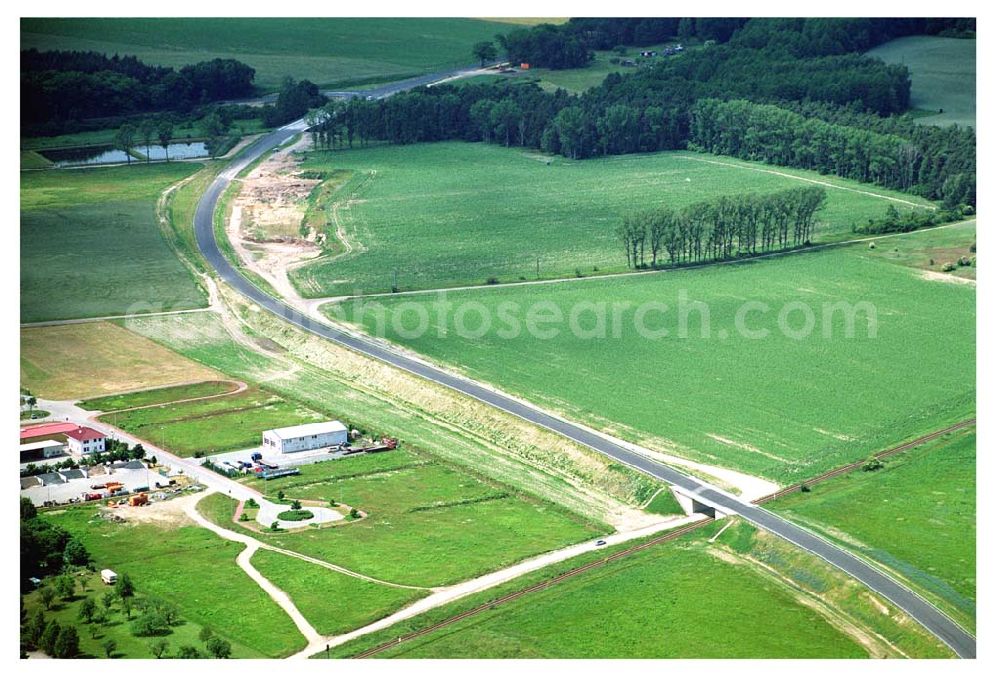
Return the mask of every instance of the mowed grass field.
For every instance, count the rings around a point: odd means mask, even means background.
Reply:
[[[890,459],[885,468],[876,472],[856,472],[817,485],[808,493],[792,495],[769,507],[811,527],[889,568],[915,585],[974,632],[976,623],[976,434],[974,428],[956,433]]]
[[[200,165],[189,163],[168,163],[79,170],[21,172],[20,306],[22,323],[197,308],[206,306],[206,296],[166,242],[156,218],[155,207],[162,190],[195,172]]]
[[[481,478],[411,448],[303,466],[301,475],[267,481],[252,479],[249,484],[271,496],[282,490],[286,499],[333,501],[359,509],[368,515],[365,519],[328,528],[260,536],[276,545],[330,562],[381,580],[414,586],[436,586],[454,583],[510,565],[522,559],[607,533],[606,529],[552,505],[516,494],[508,487]]]
[[[253,566],[287,594],[310,623],[323,635],[337,635],[367,625],[428,594],[424,591],[387,586],[354,577],[276,552],[260,549],[252,558]]]
[[[97,569],[108,568],[131,577],[138,594],[169,600],[180,608],[182,617],[194,628],[183,626],[177,636],[166,636],[174,653],[183,637],[196,636],[199,627],[208,626],[218,635],[232,643],[235,657],[281,657],[302,649],[306,642],[284,611],[239,568],[235,560],[243,545],[223,540],[203,528],[160,521],[154,524],[129,523],[117,524],[97,518],[97,511],[92,505],[46,513],[45,518],[62,527],[81,540],[93,557]],[[150,654],[131,642],[120,647],[132,657],[149,658]]]
[[[38,397],[59,400],[100,396],[145,388],[153,388],[191,381],[216,380],[220,374],[146,338],[110,322],[89,322],[77,324],[24,328],[20,329],[20,383]]]
[[[911,36],[893,40],[869,51],[867,55],[879,58],[888,63],[905,65],[911,73],[911,108],[932,113],[918,120],[923,123],[945,126],[953,124],[976,127],[976,40],[938,37],[934,36]]]
[[[290,278],[304,296],[313,297],[390,291],[394,282],[402,290],[484,284],[490,277],[505,282],[622,271],[627,267],[614,230],[624,213],[665,205],[676,208],[721,195],[770,192],[808,185],[802,178],[830,183],[827,206],[818,214],[817,242],[847,238],[853,226],[884,214],[890,201],[866,193],[883,192],[831,177],[685,152],[621,156],[574,161],[495,145],[450,142],[311,153],[303,167],[321,171],[350,170],[356,175],[335,197],[332,219],[344,231],[353,251],[347,255],[325,258],[290,271]],[[929,205],[918,198],[885,193],[918,205]]]
[[[268,90],[276,90],[284,76],[310,80],[321,85],[347,85],[352,82],[384,81],[473,64],[472,44],[513,30],[509,24],[484,20],[452,18],[65,18],[21,19],[21,48],[47,50],[90,50],[111,54],[135,55],[147,63],[176,67],[216,58],[235,58],[256,69],[255,85]]]
[[[345,303],[339,316],[360,323],[367,330],[579,420],[661,450],[754,473],[783,483],[804,478],[972,414],[975,404],[975,287],[923,279],[917,271],[887,263],[862,244],[753,262],[630,277],[396,297]],[[651,303],[668,304],[644,316],[638,310]],[[847,317],[840,303],[852,308],[853,339]],[[869,335],[869,318],[874,316],[875,336]]]
[[[261,432],[269,429],[325,420],[325,416],[301,404],[252,386],[248,390],[233,395],[194,401],[170,403],[152,407],[107,414],[101,419],[181,456],[192,456],[199,452],[209,456],[214,453],[261,446]]]

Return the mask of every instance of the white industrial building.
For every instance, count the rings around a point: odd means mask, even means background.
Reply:
[[[340,421],[329,421],[320,423],[312,423],[264,431],[262,435],[262,443],[265,451],[270,451],[284,453],[297,452],[341,445],[348,443],[348,429]]]
[[[38,459],[47,459],[63,455],[66,450],[66,444],[57,440],[41,440],[34,442],[20,445],[20,459],[22,463],[28,462]]]

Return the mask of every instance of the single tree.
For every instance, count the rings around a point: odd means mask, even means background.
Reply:
[[[217,637],[213,637],[206,642],[206,649],[217,659],[225,659],[231,657],[231,646],[229,642]]]
[[[177,658],[184,659],[198,659],[202,657],[201,652],[196,647],[188,645],[180,646],[177,652]]]
[[[122,609],[125,614],[127,619],[131,619],[131,615],[133,608],[133,597],[125,597],[121,599]]]
[[[47,624],[39,642],[39,648],[45,653],[54,657],[56,644],[61,630],[61,627],[57,621],[52,620]]]
[[[131,123],[125,122],[119,129],[115,135],[114,140],[114,145],[117,149],[122,150],[126,155],[128,165],[131,163],[131,150],[135,144],[135,139],[136,133],[135,128]]]
[[[140,123],[138,127],[138,137],[142,142],[146,150],[146,158],[147,164],[150,160],[150,148],[156,136],[156,123],[150,118],[144,118]]]
[[[73,658],[79,654],[79,637],[75,627],[71,626],[65,626],[59,631],[54,648],[55,650],[54,657],[62,659]]]
[[[114,603],[117,596],[112,590],[108,590],[102,595],[101,599],[101,603],[103,607],[106,611],[110,611]]]
[[[92,623],[97,612],[97,606],[92,597],[86,597],[80,605],[78,617],[86,623]]]
[[[55,599],[56,593],[52,586],[44,585],[39,590],[39,598],[41,599],[42,603],[46,610],[50,610]]]
[[[117,642],[113,639],[110,638],[105,641],[101,645],[104,650],[106,658],[111,658],[117,648]]]
[[[158,142],[164,149],[165,157],[166,161],[169,161],[169,146],[173,138],[174,132],[173,126],[168,121],[163,121],[157,126],[156,133]]]
[[[166,640],[160,639],[149,644],[150,651],[155,658],[160,659],[166,654],[169,647],[169,643]]]
[[[473,53],[480,61],[481,68],[486,66],[487,62],[494,61],[497,57],[498,52],[496,47],[492,41],[481,41],[474,44],[473,49]]]
[[[54,586],[56,591],[61,598],[65,600],[70,600],[73,598],[75,591],[75,582],[73,576],[67,573],[64,573],[57,577],[54,582]]]
[[[134,587],[127,573],[122,573],[117,579],[114,589],[117,596],[123,600],[134,596]]]
[[[38,648],[43,634],[46,628],[47,622],[41,609],[38,609],[35,614],[28,622],[25,629],[25,640],[30,647]]]
[[[301,502],[296,499],[291,501],[290,507],[294,510],[300,510],[301,508]]]
[[[20,499],[20,518],[23,520],[27,520],[34,519],[38,514],[37,509],[29,498],[22,496]]]
[[[199,632],[199,640],[206,644],[213,636],[214,638],[214,633],[210,627],[204,625]]]

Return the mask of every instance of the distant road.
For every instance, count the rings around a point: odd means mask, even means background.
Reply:
[[[912,617],[963,658],[975,658],[977,640],[940,610],[893,578],[838,546],[760,507],[746,502],[707,483],[655,462],[590,429],[552,415],[528,403],[404,354],[391,345],[320,322],[303,314],[257,287],[234,268],[221,252],[215,237],[213,218],[219,198],[235,176],[264,153],[288,141],[306,128],[305,121],[299,120],[258,139],[214,181],[198,203],[194,224],[199,250],[224,281],[252,302],[302,329],[360,353],[462,393],[554,432],[697,496],[699,501],[722,512],[736,515],[820,557],[883,596]],[[427,83],[422,77],[385,87],[378,96],[382,97]]]

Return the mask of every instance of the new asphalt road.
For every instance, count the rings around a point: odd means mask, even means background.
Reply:
[[[722,512],[736,515],[820,557],[883,596],[915,619],[963,658],[975,658],[976,640],[944,613],[893,578],[830,542],[777,516],[764,508],[750,504],[707,483],[655,462],[587,428],[559,418],[517,399],[405,355],[393,347],[312,319],[265,292],[241,275],[221,252],[215,237],[213,218],[221,194],[236,175],[265,152],[284,143],[306,128],[304,121],[298,121],[258,139],[216,179],[200,200],[195,215],[196,238],[201,252],[223,280],[249,300],[300,328],[368,356],[450,388],[555,432],[699,497],[699,501]]]

